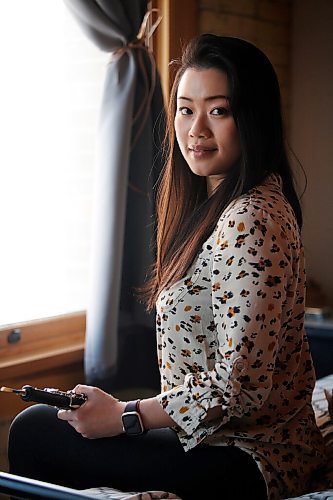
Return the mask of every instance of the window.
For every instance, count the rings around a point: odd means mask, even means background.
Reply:
[[[1,135],[0,160],[0,325],[15,323],[64,314],[85,309],[87,298],[95,145],[102,88],[107,57],[84,34],[62,1],[19,0],[3,4],[0,22],[0,47],[1,69],[0,92],[0,131]]]

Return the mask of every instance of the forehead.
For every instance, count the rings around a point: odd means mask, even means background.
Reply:
[[[220,95],[229,96],[229,91],[228,78],[225,72],[213,68],[207,69],[200,69],[188,68],[181,77],[177,92],[177,98],[184,97],[195,99],[206,98],[212,96],[218,96]]]

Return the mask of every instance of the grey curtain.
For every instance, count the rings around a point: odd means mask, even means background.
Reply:
[[[164,109],[159,77],[146,49],[130,47],[136,38],[147,9],[147,0],[64,0],[86,34],[102,50],[114,54],[107,67],[101,109],[97,149],[97,167],[94,212],[92,260],[91,264],[90,295],[87,311],[87,322],[85,360],[86,382],[91,383],[108,378],[114,373],[117,363],[118,337],[123,329],[143,325],[152,326],[155,318],[147,316],[142,305],[134,296],[135,287],[142,285],[152,260],[152,243],[154,228],[154,204],[152,190],[161,169],[161,141],[164,131]],[[114,51],[127,46],[126,50]],[[149,98],[149,92],[153,87],[153,92]]]

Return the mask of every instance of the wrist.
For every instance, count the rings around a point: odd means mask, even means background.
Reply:
[[[155,396],[152,398],[148,398],[140,401],[140,410],[141,416],[145,429],[154,429],[159,428],[172,427],[176,424],[165,411],[162,407]]]
[[[119,434],[123,434],[124,432],[123,424],[122,420],[122,416],[125,410],[126,404],[128,403],[121,401],[120,400],[118,404],[119,406],[119,430]]]

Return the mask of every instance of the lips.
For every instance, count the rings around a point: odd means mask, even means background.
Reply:
[[[218,149],[213,147],[196,145],[193,145],[188,147],[189,153],[192,158],[196,160],[206,160],[212,157],[212,156]]]
[[[189,150],[195,152],[195,153],[208,152],[215,151],[218,149],[213,147],[208,147],[204,146],[192,145],[194,146],[189,146]]]

